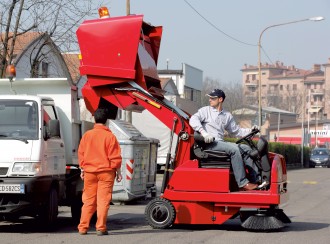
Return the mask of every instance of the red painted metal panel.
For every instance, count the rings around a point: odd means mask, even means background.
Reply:
[[[77,33],[78,40],[82,57],[81,70],[81,74],[103,75],[108,67],[109,71],[105,76],[120,77],[123,75],[126,77],[135,78],[131,75],[134,73],[138,47],[143,19],[143,15],[131,16],[117,17],[93,20],[84,21],[82,25],[78,28]],[[112,71],[116,71],[111,74],[108,74]],[[102,69],[105,71],[98,73]]]
[[[174,222],[174,224],[213,224],[214,221],[212,220],[213,216],[213,208],[214,208],[213,204],[209,203],[177,202],[172,202],[175,208],[176,212],[176,218]]]
[[[239,211],[240,207],[229,207],[229,208],[221,206],[216,206],[211,202],[208,203],[204,202],[172,202],[175,208],[176,212],[176,218],[174,224],[221,224],[229,219]]]
[[[229,192],[229,169],[202,168],[198,168],[198,164],[197,160],[193,161],[188,161],[181,165],[176,168],[168,184],[168,188],[174,191],[201,192]]]

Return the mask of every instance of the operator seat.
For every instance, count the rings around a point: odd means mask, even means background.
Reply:
[[[231,157],[226,153],[222,151],[207,150],[206,148],[206,144],[202,135],[198,132],[194,132],[194,144],[193,149],[194,153],[198,160],[200,169],[201,168],[230,168],[231,166]]]

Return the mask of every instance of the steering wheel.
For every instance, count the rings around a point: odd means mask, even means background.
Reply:
[[[249,145],[251,141],[251,140],[256,134],[260,132],[261,131],[257,129],[253,129],[250,133],[240,139],[236,141],[236,144],[239,144],[243,142],[244,141],[246,141]]]

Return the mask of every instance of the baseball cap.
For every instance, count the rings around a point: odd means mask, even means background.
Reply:
[[[208,94],[206,94],[207,96],[212,97],[220,97],[218,98],[222,97],[224,100],[225,98],[226,97],[224,92],[220,89],[215,89]]]

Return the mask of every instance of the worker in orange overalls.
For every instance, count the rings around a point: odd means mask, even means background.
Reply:
[[[79,234],[86,235],[89,227],[90,221],[96,210],[97,212],[97,218],[96,227],[97,235],[108,235],[106,223],[109,208],[112,197],[112,191],[115,177],[118,183],[122,180],[121,167],[122,159],[120,146],[115,136],[108,127],[105,126],[107,119],[107,114],[105,109],[97,109],[94,114],[95,124],[93,129],[85,133],[82,138],[78,150],[78,157],[81,170],[81,177],[84,182],[84,186],[82,198],[83,203],[80,222],[78,226]]]

